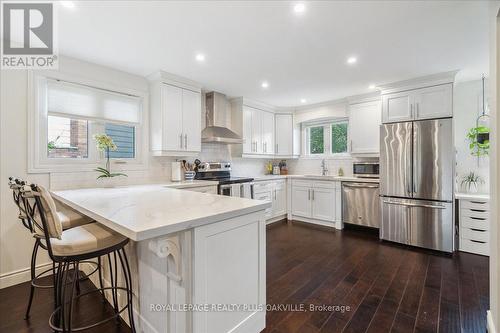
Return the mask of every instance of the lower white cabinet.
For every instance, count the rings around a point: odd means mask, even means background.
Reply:
[[[291,199],[291,211],[293,216],[303,217],[322,221],[333,222],[336,220],[336,198],[338,183],[331,181],[320,181],[292,180]]]
[[[260,181],[255,182],[254,187],[254,199],[270,201],[272,204],[271,208],[266,210],[266,220],[277,218],[277,217],[286,215],[287,211],[287,207],[286,202],[287,202],[286,181],[284,180]]]
[[[489,217],[489,202],[483,199],[473,199],[469,200],[463,199],[459,199],[459,223],[460,227],[459,232],[459,250],[461,251],[484,255],[489,255],[489,232],[490,228]]]

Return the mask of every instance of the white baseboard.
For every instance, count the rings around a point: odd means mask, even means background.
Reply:
[[[325,221],[309,218],[292,215],[292,220],[298,221],[301,222],[305,222],[314,224],[328,227],[336,229],[336,224],[335,222],[331,222]]]
[[[282,220],[287,218],[287,215],[286,214],[282,214],[284,215],[277,216],[273,218],[266,220],[266,225],[268,225],[279,221],[283,221]]]
[[[490,310],[488,310],[487,313],[487,329],[489,333],[496,333],[496,331],[492,315]]]
[[[10,272],[1,274],[0,277],[0,289],[6,288],[14,285],[26,282],[31,280],[31,270],[29,266],[25,268]],[[47,263],[43,263],[36,266],[36,274],[38,274],[52,266],[52,261]],[[46,273],[50,275],[52,274]]]

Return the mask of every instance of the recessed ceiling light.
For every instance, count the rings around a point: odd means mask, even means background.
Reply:
[[[307,102],[307,100],[303,98],[299,101],[303,104]]]
[[[298,3],[294,5],[293,9],[295,13],[299,14],[304,12],[305,10],[305,4],[303,3]]]
[[[60,1],[60,3],[63,7],[70,8],[75,8],[75,3],[72,1]]]
[[[348,58],[347,61],[348,64],[355,64],[357,62],[357,58],[353,56],[352,56]]]
[[[195,57],[198,62],[204,62],[205,60],[205,55],[200,53],[195,56],[197,57]]]
[[[261,87],[264,88],[268,88],[269,87],[269,83],[266,81],[265,81],[261,83]]]
[[[377,87],[373,84],[370,84],[368,88],[370,89],[374,89]]]

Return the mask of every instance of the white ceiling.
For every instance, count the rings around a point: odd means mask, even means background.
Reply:
[[[59,53],[145,76],[161,69],[199,82],[206,87],[234,96],[243,96],[278,106],[296,106],[304,98],[310,104],[368,92],[368,84],[382,84],[460,68],[458,80],[478,79],[488,68],[488,3],[484,1],[329,1],[305,2],[306,10],[300,15],[294,14],[293,7],[297,2],[280,1],[81,1],[72,9],[61,6],[59,10]],[[206,55],[205,63],[198,63],[194,57],[199,51]],[[359,61],[353,66],[347,65],[346,58],[355,55]],[[268,90],[260,87],[263,80],[270,82]]]

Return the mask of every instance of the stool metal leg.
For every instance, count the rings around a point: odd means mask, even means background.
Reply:
[[[122,269],[124,274],[127,291],[128,313],[129,318],[129,322],[132,332],[132,333],[136,332],[135,328],[135,324],[133,310],[133,295],[132,282],[131,273],[126,254],[124,248],[121,248],[122,254],[120,254],[120,250],[117,251],[122,265]],[[123,255],[123,260],[122,258]]]
[[[73,266],[74,266],[73,278],[71,291],[70,296],[68,314],[68,328],[66,332],[71,333],[72,329],[72,320],[73,306],[75,299],[74,297],[75,293],[75,289],[80,289],[76,287],[79,285],[79,278],[78,280],[79,274],[79,263],[75,262]],[[80,295],[80,291],[77,291],[77,294]]]
[[[30,271],[31,275],[31,279],[30,292],[29,299],[25,315],[25,319],[29,319],[30,310],[31,308],[34,295],[35,286],[33,284],[36,277],[36,260],[38,249],[40,246],[40,240],[37,238],[35,242],[32,254],[31,261]]]
[[[102,272],[102,263],[100,255],[98,258],[98,275],[101,292],[102,298],[102,302],[105,303],[106,301],[104,290],[103,288],[104,288]]]

